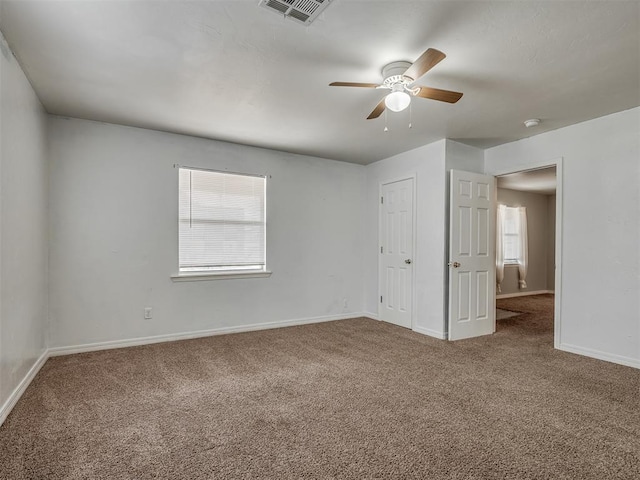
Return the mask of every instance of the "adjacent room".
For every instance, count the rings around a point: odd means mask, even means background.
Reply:
[[[536,313],[548,317],[549,321],[553,322],[555,284],[556,236],[556,170],[555,166],[497,176],[496,253],[496,296],[498,307],[496,311],[496,320],[505,320],[520,316],[532,307],[531,301],[538,306]],[[537,298],[522,298],[512,300],[517,297],[532,297]],[[512,310],[506,309],[507,305],[511,306]]]
[[[272,0],[0,0],[0,479],[362,479],[633,479],[640,473],[640,2]]]

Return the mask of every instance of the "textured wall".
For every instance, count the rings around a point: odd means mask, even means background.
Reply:
[[[50,310],[51,346],[55,347],[292,320],[360,313],[363,308],[362,269],[363,255],[365,167],[357,165],[148,130],[53,117],[51,121],[51,306]],[[236,279],[174,283],[169,276],[177,271],[178,171],[173,164],[267,175],[267,268],[274,272],[270,278]],[[153,306],[153,320],[143,320],[143,307]]]
[[[0,400],[0,408],[24,378],[45,349],[45,338],[47,311],[47,211],[46,114],[23,72],[0,34],[0,167]]]

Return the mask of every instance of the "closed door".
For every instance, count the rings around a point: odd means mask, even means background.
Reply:
[[[408,328],[412,327],[413,266],[414,210],[414,181],[412,177],[404,180],[383,184],[381,189],[380,208],[380,240],[379,285],[380,298],[379,319]]]
[[[467,172],[451,170],[450,188],[449,301],[449,340],[456,340],[490,334],[495,331],[495,210],[494,177]]]

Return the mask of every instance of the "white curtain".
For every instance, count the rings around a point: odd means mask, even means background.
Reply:
[[[497,216],[496,249],[496,281],[497,293],[501,293],[501,284],[504,279],[504,251],[503,230],[504,220],[506,212],[506,205],[498,205]]]
[[[519,288],[522,289],[527,288],[526,278],[528,266],[528,240],[526,207],[519,207],[519,239],[520,243],[518,263],[519,281]]]

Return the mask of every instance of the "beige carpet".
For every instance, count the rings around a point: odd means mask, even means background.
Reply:
[[[494,336],[451,343],[434,339],[367,318],[53,358],[48,361],[0,430],[0,479],[360,479],[381,478],[446,479],[640,479],[640,370],[552,350],[551,296],[501,300],[498,307],[527,313],[501,322]]]

